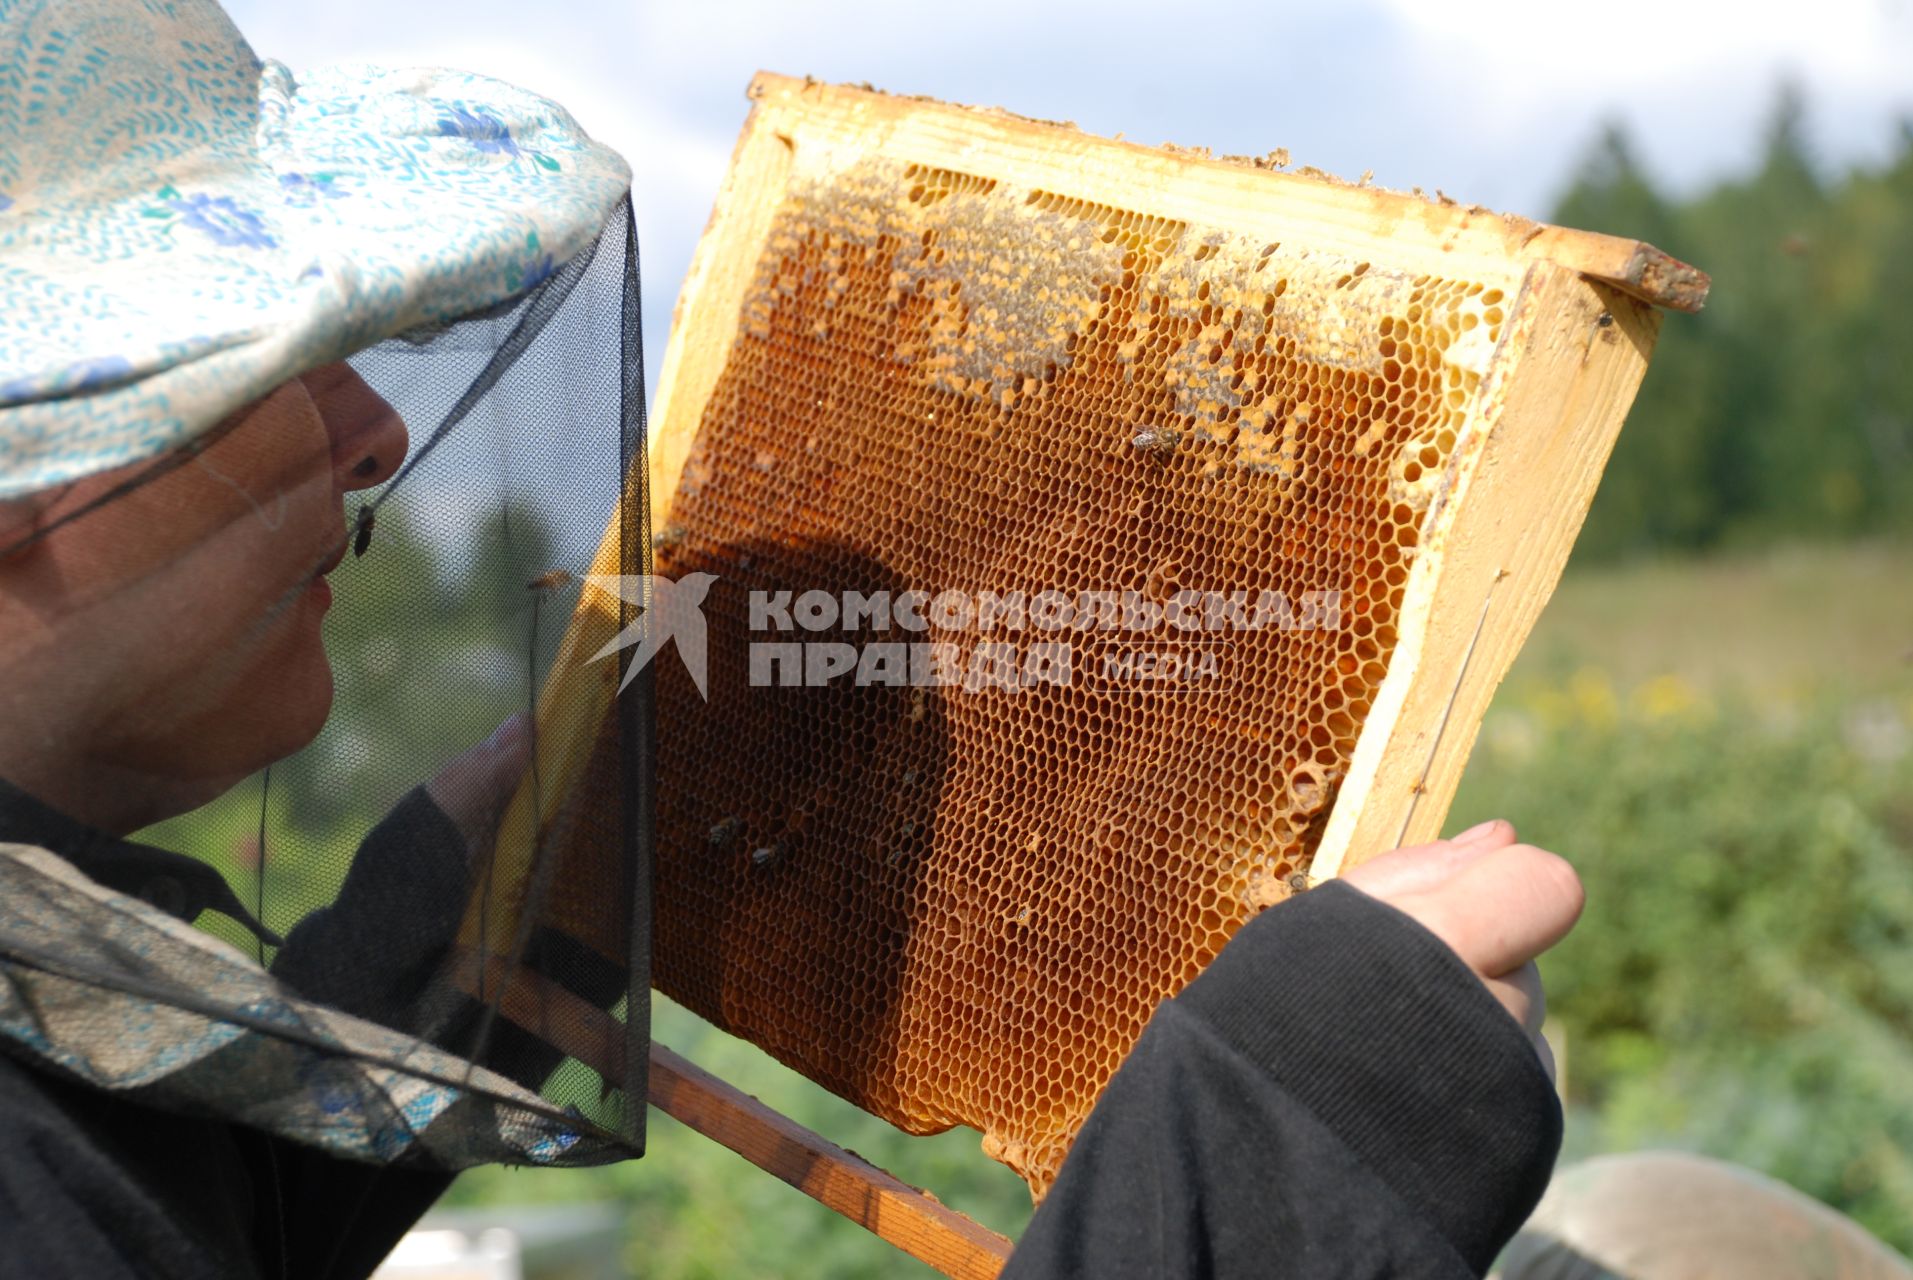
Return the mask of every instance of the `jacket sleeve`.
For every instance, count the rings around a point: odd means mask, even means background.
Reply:
[[[364,838],[334,903],[312,912],[292,930],[271,972],[308,999],[426,1040],[453,1053],[466,1055],[535,1092],[563,1059],[563,1053],[502,1017],[490,1017],[475,998],[445,999],[443,966],[463,919],[476,868],[464,836],[422,786],[413,790]],[[554,978],[580,998],[605,1009],[626,992],[625,970],[551,927],[538,926],[525,941],[521,959],[528,969]]]
[[[1562,1114],[1551,1084],[1524,1033],[1457,956],[1411,918],[1346,885],[1332,882],[1266,912],[1244,927],[1203,975],[1158,1011],[1085,1123],[1057,1180],[1002,1275],[1008,1280],[1042,1277],[1462,1277],[1482,1275],[1539,1200],[1561,1143]]]
[[[462,920],[472,874],[471,858],[460,831],[421,788],[415,788],[363,839],[334,903],[310,913],[292,930],[272,966],[272,973],[309,999],[398,1030],[425,1032],[417,1005],[429,987]]]

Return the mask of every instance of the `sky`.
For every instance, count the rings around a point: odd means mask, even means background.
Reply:
[[[1296,162],[1398,188],[1439,188],[1462,201],[1544,218],[1604,121],[1624,122],[1655,179],[1676,193],[1748,169],[1779,84],[1789,79],[1805,91],[1814,153],[1828,172],[1888,155],[1900,120],[1913,117],[1913,0],[1599,0],[1351,0],[1347,3],[985,0],[930,4],[904,0],[547,0],[537,7],[503,0],[228,0],[228,9],[259,53],[298,69],[341,61],[450,66],[497,76],[553,97],[631,161],[642,259],[647,365],[659,367],[675,297],[747,111],[743,91],[758,68],[1072,120],[1092,133],[1256,155],[1286,146]]]

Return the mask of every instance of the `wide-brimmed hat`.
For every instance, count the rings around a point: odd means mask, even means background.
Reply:
[[[0,4],[0,500],[156,455],[189,440],[290,377],[389,337],[472,314],[527,291],[592,244],[629,189],[629,167],[553,102],[492,79],[447,70],[344,67],[299,74],[258,56],[212,0],[30,0]]]

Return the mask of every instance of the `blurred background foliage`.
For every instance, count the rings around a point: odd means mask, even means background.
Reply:
[[[1573,860],[1587,887],[1589,907],[1576,931],[1542,962],[1570,1119],[1566,1158],[1668,1145],[1723,1157],[1777,1177],[1848,1213],[1902,1251],[1913,1248],[1913,673],[1913,604],[1903,547],[1838,547],[1579,571],[1565,582],[1485,720],[1448,829],[1497,815]]]
[[[1714,287],[1700,316],[1667,316],[1651,371],[1620,439],[1576,551],[1579,562],[1647,554],[1714,550],[1801,538],[1838,539],[1913,531],[1913,121],[1901,122],[1894,154],[1880,167],[1823,175],[1806,147],[1805,104],[1798,91],[1782,89],[1774,106],[1757,166],[1750,174],[1677,199],[1661,193],[1642,170],[1626,132],[1612,126],[1591,147],[1576,180],[1553,213],[1558,223],[1644,239],[1710,272]]]
[[[1680,196],[1657,189],[1618,128],[1595,140],[1554,221],[1646,239],[1713,274],[1714,292],[1701,316],[1671,315],[1564,582],[1486,719],[1447,829],[1499,814],[1575,861],[1589,889],[1586,918],[1544,966],[1569,1112],[1568,1158],[1661,1145],[1706,1152],[1773,1174],[1851,1215],[1902,1251],[1913,1251],[1913,570],[1913,122],[1880,167],[1824,173],[1806,148],[1801,96],[1782,90],[1751,172]],[[468,1208],[590,1200],[617,1204],[626,1224],[623,1263],[633,1276],[874,1277],[927,1274],[925,1269],[655,1111],[647,1160],[575,1173],[479,1170],[460,1178],[447,1203]],[[394,599],[394,616],[440,618],[448,642],[413,646],[373,634],[339,659],[341,710],[315,749],[326,778],[370,750],[366,725],[422,725],[428,736],[404,749],[434,761],[483,736],[514,703],[497,653],[461,655],[460,635],[519,636],[525,603],[472,599],[422,565],[430,550],[401,529],[386,531],[382,554],[420,557],[421,572],[383,580],[434,583],[442,608]],[[908,1139],[660,999],[658,1039],[995,1228],[1016,1235],[1030,1213],[1021,1181],[981,1155],[974,1133]],[[410,683],[398,664],[408,652],[473,663],[472,706],[394,715]],[[259,812],[256,794],[227,816],[196,815],[171,834],[186,847],[210,848],[244,885]],[[293,770],[277,773],[268,823],[313,834],[362,822]]]

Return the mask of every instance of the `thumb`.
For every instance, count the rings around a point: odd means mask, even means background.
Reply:
[[[1487,853],[1513,844],[1516,838],[1515,827],[1504,819],[1497,819],[1477,825],[1452,838],[1391,851],[1349,869],[1339,877],[1347,884],[1387,903],[1405,895],[1431,891],[1455,876],[1463,867]]]
[[[480,847],[491,839],[506,806],[530,763],[530,737],[526,715],[521,712],[507,717],[488,738],[446,763],[426,786],[427,794],[460,830],[471,847]]]

